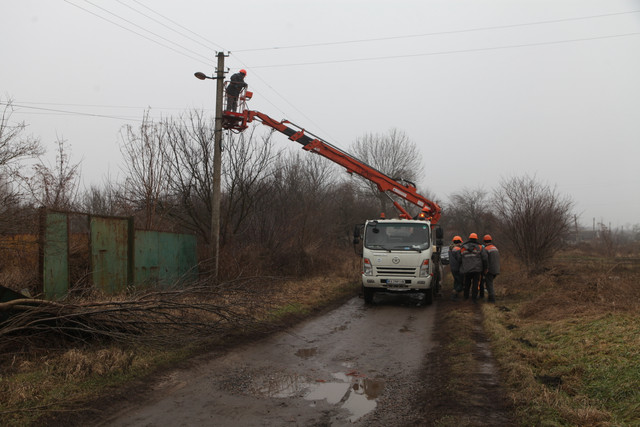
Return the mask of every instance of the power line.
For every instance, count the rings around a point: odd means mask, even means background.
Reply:
[[[87,3],[109,14],[130,24],[137,28],[138,28],[159,38],[189,52],[207,60],[207,57],[187,48],[164,37],[152,31],[146,29],[127,19],[120,16],[115,13],[93,3],[89,0],[83,0]]]
[[[125,117],[99,114],[78,112],[79,111],[72,111],[39,107],[35,107],[19,104],[13,103],[9,104],[0,102],[0,105],[8,106],[10,105],[17,108],[22,108],[48,112],[59,113],[69,115],[73,115],[104,118],[123,120],[130,121],[134,121],[143,122],[139,119],[132,119]],[[19,111],[15,111],[15,113],[20,113]]]
[[[64,104],[56,103],[34,102],[28,102],[20,101],[17,103],[13,102],[9,104],[9,103],[0,102],[0,105],[22,108],[32,110],[39,110],[26,112],[22,111],[13,111],[17,114],[34,115],[73,115],[123,120],[141,122],[144,120],[130,116],[121,116],[82,112],[51,108],[37,107],[31,106],[27,104],[44,105],[55,105],[70,106],[85,107],[108,108],[115,108],[136,109],[145,111],[158,110],[184,110],[177,108],[159,108],[143,107],[121,106],[94,105],[88,104]],[[201,109],[204,111],[209,111],[212,109]]]
[[[212,45],[215,46],[220,47],[209,41],[210,45],[207,45],[196,39],[174,28],[164,23],[125,3],[121,0],[116,0],[121,4],[126,7],[166,28],[173,32],[194,42],[208,49],[212,49]],[[147,9],[169,21],[182,28],[186,28],[174,22],[154,11],[148,7],[143,5],[136,1],[136,2]],[[193,32],[187,29],[188,32]]]
[[[358,62],[418,57],[453,54],[509,49],[560,44],[588,41],[604,39],[620,38],[632,36],[640,34],[640,32],[633,32],[631,33],[574,39],[545,42],[540,42],[514,45],[466,49],[414,54],[396,55],[376,57],[359,58],[339,60],[318,61],[312,62],[252,66],[251,69],[264,68],[269,68],[314,65],[339,63]]]
[[[163,47],[171,50],[179,54],[189,58],[195,60],[208,66],[211,66],[211,63],[207,63],[202,61],[176,49],[166,45],[145,35],[135,31],[111,20],[93,12],[76,4],[75,4],[68,0],[64,0],[65,2],[82,10],[95,16],[108,22],[121,28],[137,35],[146,39]],[[154,34],[146,29],[145,31],[149,32]]]
[[[51,105],[71,107],[79,107],[102,108],[132,109],[145,110],[143,109],[164,110],[183,110],[182,108],[178,108],[174,107],[170,108],[162,107],[153,107],[147,106],[143,107],[135,106],[110,105],[92,104],[65,103],[40,102],[24,101],[17,101],[21,104],[25,105]]]
[[[222,51],[228,50],[213,42],[198,34],[184,26],[169,18],[161,14],[147,6],[143,4],[137,0],[132,0],[136,3],[148,10],[168,21],[177,26],[196,36]]]
[[[486,31],[491,30],[512,28],[526,26],[531,26],[545,24],[566,22],[629,14],[640,13],[640,10],[605,14],[593,15],[582,17],[568,18],[540,21],[536,21],[528,23],[502,25],[498,26],[479,27],[468,29],[443,31],[426,33],[409,35],[394,36],[351,40],[305,44],[276,47],[272,47],[245,49],[234,51],[237,52],[245,52],[271,50],[294,49],[337,45],[372,42],[402,39],[428,37],[428,36],[454,34],[469,32]]]

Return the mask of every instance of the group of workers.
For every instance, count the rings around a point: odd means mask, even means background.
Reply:
[[[483,245],[478,240],[477,233],[471,233],[467,242],[463,242],[461,237],[457,235],[453,237],[449,252],[449,265],[454,281],[454,291],[452,295],[453,300],[459,299],[461,292],[465,300],[469,299],[470,293],[473,303],[484,298],[484,291],[486,287],[488,302],[495,303],[494,279],[500,272],[500,260],[498,248],[492,243],[492,237],[488,234],[483,237]]]

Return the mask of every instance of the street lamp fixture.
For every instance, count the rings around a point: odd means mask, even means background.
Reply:
[[[208,76],[205,74],[201,72],[198,72],[194,73],[194,75],[195,77],[201,80],[210,79],[216,80],[225,77],[218,77]]]

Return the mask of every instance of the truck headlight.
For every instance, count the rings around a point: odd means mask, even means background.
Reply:
[[[363,274],[366,276],[372,276],[373,274],[373,268],[369,259],[368,258],[364,258],[363,261]]]
[[[429,259],[425,259],[420,267],[419,276],[424,277],[429,275]]]

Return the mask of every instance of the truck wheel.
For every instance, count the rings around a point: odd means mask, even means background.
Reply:
[[[375,292],[373,289],[369,288],[363,286],[363,294],[365,303],[370,304],[374,303],[373,302],[373,297]]]
[[[431,305],[433,302],[433,288],[432,290],[431,288],[424,291],[423,290],[424,296],[424,304],[427,305]]]

